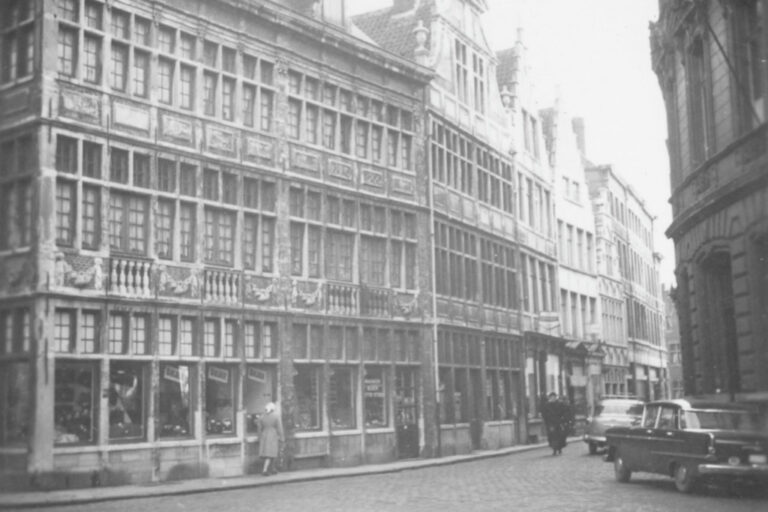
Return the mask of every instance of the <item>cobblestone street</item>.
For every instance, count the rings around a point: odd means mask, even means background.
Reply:
[[[517,454],[446,466],[375,475],[279,485],[258,488],[158,498],[108,502],[45,509],[66,512],[97,512],[151,510],[196,512],[214,510],[233,512],[261,510],[286,511],[330,510],[337,511],[433,511],[502,510],[549,511],[556,510],[579,511],[629,511],[694,510],[698,512],[715,511],[750,511],[765,510],[768,505],[765,494],[752,493],[741,497],[724,489],[711,488],[694,495],[682,495],[675,490],[672,480],[652,475],[634,475],[630,484],[620,484],[614,481],[612,465],[603,462],[600,457],[588,456],[582,443],[571,443],[561,457],[553,457],[548,450],[540,449]]]

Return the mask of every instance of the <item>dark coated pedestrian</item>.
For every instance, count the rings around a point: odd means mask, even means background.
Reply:
[[[280,416],[276,411],[276,407],[274,403],[270,402],[265,407],[265,412],[259,420],[258,424],[259,446],[259,456],[264,462],[262,473],[265,476],[276,474],[275,460],[279,455],[280,449],[280,445],[284,440],[284,436],[282,422]]]

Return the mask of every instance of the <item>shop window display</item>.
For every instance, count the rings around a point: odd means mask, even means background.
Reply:
[[[235,404],[234,391],[235,370],[222,366],[209,365],[206,369],[205,388],[205,406],[206,430],[208,434],[219,435],[231,435],[235,433],[234,408]]]
[[[371,428],[379,428],[388,426],[388,409],[386,396],[387,388],[387,382],[385,369],[381,367],[369,367],[365,369],[364,388],[364,398],[365,426]]]
[[[341,367],[332,368],[329,383],[329,394],[328,399],[330,420],[332,429],[352,429],[356,427],[356,408],[355,391],[356,387],[355,373],[353,368]]]
[[[109,438],[113,440],[143,439],[145,435],[144,367],[142,364],[127,362],[112,362],[110,366],[109,409]]]
[[[89,363],[81,363],[57,361],[55,373],[54,410],[55,433],[54,444],[65,444],[92,443],[96,441],[95,406],[98,386],[96,365]]]
[[[244,381],[244,406],[246,417],[246,431],[253,434],[257,433],[257,423],[260,416],[263,412],[267,403],[276,402],[276,371],[274,367],[261,365],[249,365],[246,369],[246,373]]]
[[[188,365],[160,364],[160,370],[158,392],[158,412],[157,416],[159,425],[158,436],[162,438],[173,437],[187,437],[192,436],[193,432],[191,428],[192,423],[191,394],[191,377],[193,368]]]
[[[29,408],[31,403],[30,388],[31,375],[29,363],[10,363],[0,365],[0,419],[0,446],[12,445],[25,443],[29,434]]]
[[[302,365],[295,365],[294,387],[296,398],[296,410],[294,420],[297,430],[301,431],[314,430],[320,430],[322,427],[320,416],[321,405],[319,389],[319,383],[321,368],[312,366]]]

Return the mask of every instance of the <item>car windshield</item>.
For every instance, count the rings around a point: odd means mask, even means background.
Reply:
[[[643,411],[643,404],[620,402],[606,402],[608,403],[603,403],[597,406],[595,411],[595,415],[607,414],[614,415],[618,415],[641,416]]]
[[[754,412],[743,410],[690,410],[685,412],[684,417],[686,428],[695,429],[730,430],[749,432],[760,432],[760,423],[759,416]]]

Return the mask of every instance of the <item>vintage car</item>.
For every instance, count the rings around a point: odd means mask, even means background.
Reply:
[[[587,419],[587,425],[583,438],[589,449],[590,454],[595,455],[599,448],[605,447],[606,443],[605,431],[609,428],[623,426],[630,426],[642,417],[644,402],[633,398],[625,397],[604,397],[596,406],[593,415]]]
[[[605,460],[614,464],[615,477],[620,482],[628,482],[633,472],[650,472],[671,476],[678,490],[686,493],[692,491],[698,483],[715,480],[752,482],[763,486],[768,483],[768,433],[764,418],[753,408],[745,404],[687,399],[653,401],[645,405],[642,419],[634,426],[610,428],[606,433],[608,447]]]

